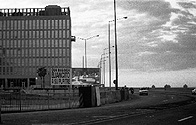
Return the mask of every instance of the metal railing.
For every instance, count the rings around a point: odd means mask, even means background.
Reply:
[[[33,111],[43,110],[62,109],[71,108],[75,108],[79,107],[79,93],[77,92],[71,91],[73,92],[67,92],[65,91],[64,93],[48,92],[45,94],[40,95],[32,94],[26,94],[21,92],[7,93],[2,93],[0,94],[1,98],[1,109],[2,113],[14,112]]]

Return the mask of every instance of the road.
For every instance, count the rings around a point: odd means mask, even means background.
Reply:
[[[56,124],[79,125],[83,124],[85,125],[89,124],[114,125],[120,125],[118,124],[129,125],[131,124],[136,125],[147,124],[151,125],[156,124],[161,125],[170,124],[174,125],[183,124],[187,124],[192,125],[190,124],[196,123],[196,109],[195,96],[193,96],[189,93],[184,93],[179,94],[179,92],[171,91],[150,91],[148,96],[139,96],[138,93],[134,93],[131,100],[118,103],[111,104],[100,106],[102,107],[86,108],[75,109],[61,110],[50,111],[34,112],[18,113],[6,114],[2,114],[2,118],[3,124],[10,125],[20,125],[43,124]]]
[[[143,113],[137,114],[132,114],[108,120],[95,122],[92,124],[97,125],[195,125],[196,123],[196,103],[192,103],[184,106],[182,106],[175,108],[174,107],[167,109],[154,109],[156,110],[151,109],[151,113],[149,110]]]

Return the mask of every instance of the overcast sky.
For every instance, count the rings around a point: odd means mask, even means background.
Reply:
[[[196,63],[196,1],[192,0],[117,0],[117,18],[128,17],[126,20],[117,20],[118,49],[119,69],[121,70],[128,69],[132,72],[154,72],[185,71],[195,71]],[[70,7],[72,23],[72,35],[78,37],[87,38],[99,34],[100,36],[91,39],[87,41],[87,45],[88,67],[97,67],[99,61],[104,49],[108,47],[108,21],[113,20],[113,0],[16,0],[1,0],[0,8],[29,8],[38,7],[43,8],[47,5],[55,4],[64,7]],[[82,58],[84,55],[84,41],[76,38],[76,42],[72,44],[73,46],[72,52],[73,56],[72,63],[73,67],[82,67]],[[111,22],[111,45],[114,45],[114,24]],[[114,50],[112,50],[112,58],[114,61]]]

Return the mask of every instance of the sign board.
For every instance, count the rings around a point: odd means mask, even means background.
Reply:
[[[51,85],[70,85],[71,81],[71,68],[52,68],[51,71]]]
[[[100,69],[98,68],[72,68],[72,85],[101,85],[100,82]]]

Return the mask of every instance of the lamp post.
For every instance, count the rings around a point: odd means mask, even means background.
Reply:
[[[116,20],[112,20],[108,22],[108,47],[109,51],[108,49],[109,57],[109,87],[111,87],[111,58],[110,53],[111,55],[110,48],[110,23],[115,21]],[[116,19],[117,20],[126,19],[129,17],[124,17]],[[116,43],[115,45],[115,54],[116,56],[117,48]],[[118,74],[118,70],[117,73],[115,74]],[[116,37],[116,35],[114,36]],[[114,38],[116,39],[118,38]],[[116,32],[116,31],[115,30],[115,32]],[[115,41],[116,41],[117,40],[115,40]],[[116,63],[116,65],[117,65],[117,64]]]
[[[103,78],[104,88],[105,86],[105,62],[106,60],[104,59],[109,57],[104,55],[107,53],[104,52],[101,56],[100,62],[100,66],[103,61]]]
[[[87,68],[87,54],[86,50],[87,52],[86,47],[86,41],[95,37],[99,37],[99,35],[94,35],[96,36],[92,36],[87,38],[83,38],[77,37],[80,39],[85,41],[85,51],[84,49],[85,53],[85,67],[83,68]]]

